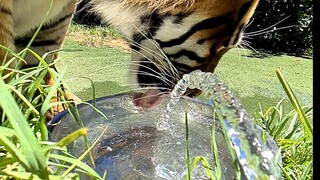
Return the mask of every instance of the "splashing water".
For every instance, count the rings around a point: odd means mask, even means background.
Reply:
[[[194,89],[196,88],[202,91],[204,96],[211,98],[219,104],[219,109],[222,115],[225,119],[224,120],[228,135],[232,143],[233,148],[235,151],[242,170],[247,179],[281,179],[281,175],[280,170],[276,163],[273,151],[266,146],[265,132],[258,126],[253,123],[252,122],[249,115],[242,106],[239,100],[235,98],[232,92],[220,79],[217,75],[208,72],[204,72],[197,70],[189,74],[185,74],[175,87],[171,93],[171,99],[167,106],[165,114],[164,112],[164,117],[158,124],[158,130],[170,130],[170,113],[174,106],[179,100],[181,96],[185,93],[187,88]]]

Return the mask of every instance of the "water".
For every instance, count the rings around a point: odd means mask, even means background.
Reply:
[[[102,139],[92,151],[95,162],[94,168],[102,175],[106,169],[108,171],[107,180],[126,179],[182,180],[187,173],[185,148],[185,118],[187,114],[189,124],[189,138],[191,158],[200,155],[208,158],[211,165],[214,164],[211,147],[210,139],[213,109],[207,104],[188,98],[181,98],[175,105],[170,116],[171,120],[171,124],[175,130],[174,132],[162,131],[157,130],[157,124],[163,117],[163,112],[171,98],[166,98],[155,110],[141,113],[137,111],[131,102],[130,95],[124,94],[97,101],[96,107],[108,117],[107,121],[98,113],[89,106],[86,105],[79,108],[81,118],[88,129],[88,138],[91,143],[97,138],[105,127],[109,126]],[[223,175],[222,179],[235,179],[235,175],[232,160],[227,150],[220,126],[217,122],[217,128],[216,137],[222,164]],[[62,121],[54,130],[51,137],[53,141],[57,141],[80,127],[71,117],[69,114],[63,117]],[[68,146],[69,152],[78,158],[85,150],[84,139],[80,139]],[[207,180],[203,166],[198,165],[195,169],[192,178],[199,180]],[[89,157],[86,157],[84,161],[91,165]],[[81,179],[88,179],[84,174]]]
[[[210,164],[214,165],[210,139],[214,108],[210,105],[197,100],[181,96],[185,91],[187,87],[201,89],[206,97],[213,98],[219,105],[219,110],[225,118],[225,124],[242,169],[247,179],[281,179],[280,171],[274,161],[274,156],[278,149],[274,140],[267,135],[267,140],[263,140],[263,130],[252,122],[249,116],[227,86],[214,74],[196,71],[183,77],[178,83],[170,96],[158,105],[153,111],[139,112],[132,102],[130,95],[124,94],[98,99],[96,106],[108,119],[104,118],[91,107],[87,105],[79,106],[80,117],[84,124],[89,129],[88,138],[90,143],[96,140],[104,128],[109,127],[98,144],[94,147],[92,153],[96,165],[92,165],[88,156],[83,160],[94,167],[101,176],[107,171],[107,180],[128,179],[154,179],[181,180],[187,174],[185,136],[185,120],[187,115],[189,128],[190,157],[203,156],[207,158]],[[234,166],[227,147],[219,122],[216,122],[216,141],[222,169],[222,178],[227,180],[236,178]],[[68,113],[62,120],[52,133],[51,139],[56,142],[80,127]],[[86,149],[82,138],[68,145],[69,152],[78,158]],[[193,172],[192,178],[198,180],[207,179],[203,166],[197,166]],[[82,173],[81,179],[91,179]]]
[[[259,179],[263,178],[268,179],[277,179],[281,178],[280,168],[278,167],[274,158],[275,152],[267,146],[266,140],[262,137],[266,135],[264,131],[258,126],[253,123],[246,110],[242,106],[239,100],[235,98],[231,90],[221,81],[219,77],[214,74],[197,70],[189,74],[185,74],[175,87],[171,94],[171,99],[167,106],[164,118],[159,122],[158,127],[161,130],[171,129],[170,113],[183,94],[186,92],[187,88],[194,89],[196,88],[202,91],[204,96],[211,98],[219,104],[219,111],[225,119],[224,122],[226,126],[228,135],[231,141],[239,162],[240,162],[242,171],[243,171],[247,179]]]

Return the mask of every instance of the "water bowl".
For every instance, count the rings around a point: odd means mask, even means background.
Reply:
[[[92,154],[96,165],[93,166],[88,156],[83,160],[90,165],[102,176],[106,170],[107,174],[106,180],[127,179],[182,179],[187,175],[186,156],[186,118],[188,122],[190,154],[191,162],[195,156],[202,156],[207,158],[212,167],[214,163],[211,144],[211,126],[215,123],[215,140],[217,144],[222,173],[222,179],[235,179],[236,175],[234,165],[228,150],[227,145],[218,120],[214,118],[214,108],[209,103],[187,97],[183,97],[175,104],[170,113],[170,126],[168,130],[158,130],[157,125],[164,118],[165,108],[172,98],[166,97],[155,109],[144,112],[139,112],[132,102],[130,94],[121,94],[110,96],[97,99],[95,103],[95,108],[89,105],[81,104],[78,108],[82,122],[89,129],[88,134],[89,144],[93,143],[103,131],[106,126],[107,128],[101,139],[93,149]],[[69,113],[64,112],[55,117],[54,121],[59,123],[53,129],[51,133],[51,140],[56,142],[71,133],[80,128],[80,126]],[[68,152],[77,157],[83,154],[86,149],[83,137],[68,145]],[[193,179],[208,179],[204,168],[200,162],[193,171],[192,175]],[[278,150],[274,141],[268,136],[267,143],[267,147],[274,153]],[[83,174],[81,179],[88,179],[90,178]]]
[[[92,154],[94,163],[90,164],[102,175],[107,171],[107,179],[183,179],[187,175],[186,134],[188,134],[189,156],[191,161],[196,157],[205,157],[213,169],[214,161],[211,137],[212,124],[215,128],[215,142],[218,148],[218,154],[221,164],[221,179],[236,179],[235,162],[239,165],[241,173],[241,179],[281,179],[280,169],[277,164],[278,160],[276,155],[278,150],[275,142],[264,130],[253,122],[247,112],[225,83],[224,84],[218,76],[212,73],[195,70],[181,78],[175,86],[169,97],[154,109],[144,112],[139,112],[132,102],[130,95],[124,94],[99,99],[94,104],[94,108],[89,105],[82,105],[79,109],[81,122],[89,129],[88,140],[91,145],[107,126],[108,128],[98,143],[93,149]],[[81,127],[69,114],[62,115],[56,120],[61,122],[53,129],[52,140],[57,141]],[[210,104],[193,99],[181,97],[188,88],[201,90],[204,96],[212,100]],[[71,154],[78,157],[86,150],[85,141],[81,139],[76,141],[68,147]],[[192,179],[208,179],[206,172],[201,163],[192,170]],[[215,114],[219,114],[220,120],[216,119]],[[232,152],[232,159],[229,152],[230,148]],[[88,156],[85,162],[90,163]]]

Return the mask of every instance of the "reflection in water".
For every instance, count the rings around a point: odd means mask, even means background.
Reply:
[[[264,131],[252,122],[248,114],[242,107],[239,101],[235,99],[229,88],[216,76],[211,73],[204,73],[200,71],[196,71],[184,76],[176,86],[170,97],[167,98],[154,109],[146,112],[138,112],[133,104],[130,95],[124,94],[98,99],[95,107],[108,117],[107,120],[88,105],[79,106],[80,117],[84,124],[89,129],[88,138],[91,143],[96,140],[104,128],[109,126],[102,139],[94,148],[92,152],[95,160],[95,168],[101,176],[107,171],[107,179],[179,179],[183,179],[186,174],[185,120],[187,115],[189,126],[189,133],[190,157],[201,156],[207,157],[210,164],[214,165],[211,144],[211,126],[213,122],[214,109],[210,105],[194,99],[181,96],[187,87],[201,89],[205,96],[213,99],[219,103],[219,110],[225,118],[225,124],[242,169],[247,179],[257,179],[261,178],[280,179],[280,171],[274,161],[274,156],[277,150],[276,142],[268,136],[264,142],[263,137]],[[234,165],[230,156],[219,122],[216,122],[216,142],[219,150],[218,154],[221,162],[223,179],[235,179]],[[62,119],[61,123],[54,128],[51,139],[56,142],[80,127],[73,119],[71,115],[67,114]],[[83,139],[79,139],[68,146],[69,152],[78,158],[86,150]],[[204,169],[201,165],[197,165],[191,177],[198,180],[207,179]],[[89,156],[84,160],[90,164]],[[89,179],[84,174],[81,179]]]
[[[272,152],[273,149],[268,147],[263,137],[266,135],[263,130],[252,122],[247,111],[242,106],[239,100],[235,98],[231,90],[221,81],[219,77],[214,74],[208,72],[204,72],[197,70],[189,74],[185,74],[181,80],[176,85],[174,89],[171,93],[171,99],[167,106],[164,118],[158,125],[161,130],[166,129],[170,129],[170,113],[175,105],[188,88],[193,89],[198,89],[202,91],[205,97],[211,98],[219,104],[219,111],[225,119],[224,122],[226,126],[228,135],[231,141],[242,169],[247,179],[254,179],[259,178],[276,179],[281,178],[280,169],[277,165],[274,156],[276,152]]]

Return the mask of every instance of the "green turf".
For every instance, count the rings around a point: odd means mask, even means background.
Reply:
[[[247,109],[251,113],[259,111],[259,104],[260,102],[263,108],[267,108],[272,105],[276,105],[283,97],[286,97],[285,93],[275,73],[276,68],[280,67],[283,73],[297,97],[299,101],[302,105],[308,105],[312,106],[313,95],[313,86],[312,61],[307,59],[296,57],[283,55],[281,56],[271,56],[263,58],[256,58],[248,57],[251,51],[235,49],[230,51],[223,57],[218,66],[216,72],[223,80],[235,93],[241,100],[243,104]],[[284,108],[288,107],[290,103],[285,103]]]
[[[93,98],[92,89],[92,85],[91,81],[93,81],[95,89],[96,97],[98,97],[115,94],[128,91],[127,80],[128,67],[130,58],[130,54],[122,52],[118,50],[109,48],[98,48],[78,45],[70,41],[66,41],[64,47],[67,51],[61,52],[61,60],[57,64],[57,69],[61,70],[66,67],[67,71],[65,78],[66,83],[72,91],[84,101],[89,100]]]
[[[259,110],[259,103],[265,108],[274,105],[284,97],[285,93],[276,75],[275,71],[277,67],[281,68],[283,73],[289,82],[299,101],[303,105],[308,105],[312,106],[312,60],[289,56],[273,56],[262,58],[257,58],[249,57],[250,51],[238,49],[233,49],[226,54],[222,59],[219,64],[216,72],[229,87],[235,92],[236,96],[240,98],[244,106],[251,114]],[[129,90],[127,83],[128,66],[130,58],[130,54],[115,49],[105,48],[100,48],[81,46],[67,39],[64,48],[73,51],[65,51],[61,53],[62,60],[56,65],[60,70],[67,66],[67,73],[65,79],[71,90],[83,100],[88,100],[92,99],[92,86],[89,80],[81,77],[90,78],[94,82],[97,97],[105,96],[124,92]],[[289,107],[289,104],[284,105]]]

